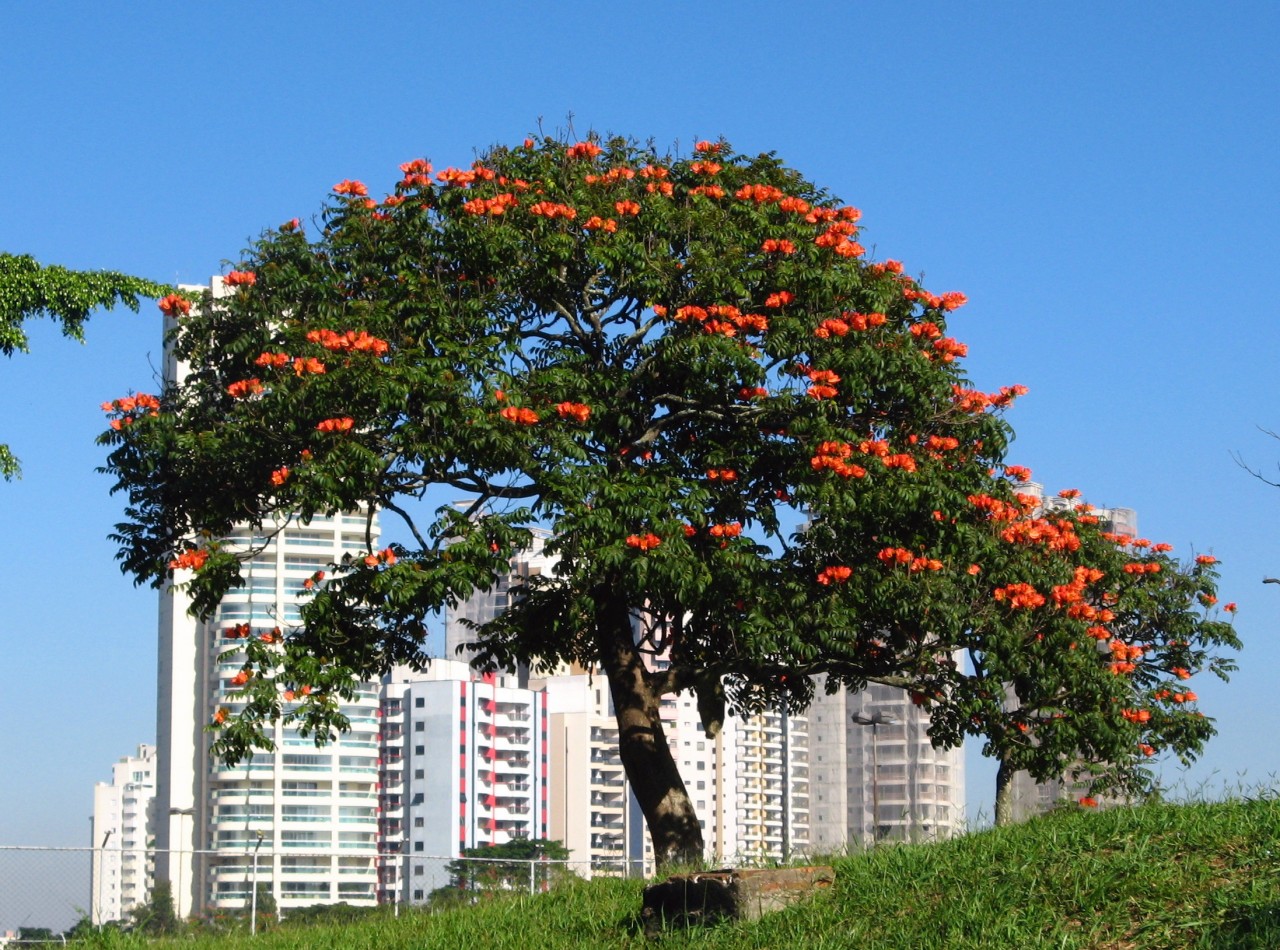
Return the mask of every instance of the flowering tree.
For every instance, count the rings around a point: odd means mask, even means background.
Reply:
[[[141,297],[158,298],[170,292],[169,288],[135,277],[109,271],[79,272],[56,266],[42,266],[29,256],[0,253],[0,352],[7,357],[17,352],[27,352],[28,338],[22,326],[27,320],[43,316],[50,317],[61,324],[64,335],[83,341],[83,323],[93,310],[123,304],[137,313]],[[6,444],[0,444],[0,476],[9,481],[20,473],[18,461]]]
[[[409,161],[392,195],[375,200],[358,180],[337,184],[312,236],[296,219],[264,235],[225,278],[228,295],[160,304],[175,321],[170,344],[190,373],[160,394],[110,402],[109,469],[130,501],[119,531],[124,566],[143,582],[187,581],[196,610],[208,615],[240,576],[240,553],[218,544],[234,525],[368,508],[403,519],[410,542],[338,563],[315,579],[297,629],[248,634],[243,703],[216,715],[221,753],[242,756],[280,714],[323,737],[342,725],[335,698],[396,662],[420,663],[424,624],[440,609],[490,585],[539,526],[550,530],[555,573],[526,580],[507,613],[475,631],[481,665],[581,663],[607,676],[619,724],[621,755],[661,861],[698,859],[703,851],[699,825],[665,740],[659,710],[663,695],[692,690],[709,733],[732,711],[807,705],[818,673],[833,688],[885,683],[911,689],[930,710],[939,744],[981,733],[1005,762],[1047,773],[1080,756],[1128,763],[1142,740],[1191,755],[1210,730],[1182,704],[1136,722],[1126,712],[1153,704],[1160,684],[1214,662],[1213,647],[1235,643],[1229,627],[1198,612],[1194,591],[1212,593],[1212,574],[1161,557],[1132,559],[1081,509],[1046,517],[1018,498],[1002,460],[1010,433],[1000,414],[1022,390],[974,391],[961,370],[966,349],[946,328],[963,295],[928,291],[895,261],[867,262],[858,214],[772,157],[737,154],[725,142],[698,142],[691,157],[671,158],[622,139],[568,143],[547,139],[492,150],[465,170]],[[419,499],[436,485],[467,493],[474,503],[423,514]],[[1022,705],[1011,713],[1001,704],[1006,683]]]

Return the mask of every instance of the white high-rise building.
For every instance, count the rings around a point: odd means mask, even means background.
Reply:
[[[158,823],[158,875],[172,883],[180,916],[209,907],[242,908],[249,902],[252,879],[269,885],[280,909],[329,902],[369,904],[376,902],[379,757],[379,693],[376,684],[360,684],[355,698],[341,705],[351,729],[324,747],[279,721],[267,731],[276,748],[258,752],[232,767],[210,756],[211,735],[205,730],[219,708],[235,715],[242,707],[234,680],[245,660],[237,648],[245,635],[259,637],[299,624],[304,585],[319,571],[330,570],[345,555],[370,551],[368,533],[378,529],[366,514],[346,514],[277,526],[271,531],[236,530],[225,543],[254,552],[244,569],[246,585],[229,592],[210,621],[200,623],[185,612],[185,599],[179,591],[162,597],[160,644]]]
[[[154,871],[149,835],[154,811],[155,785],[155,746],[138,745],[136,755],[122,757],[112,766],[112,781],[95,783],[91,838],[95,850],[91,864],[90,919],[95,925],[123,919],[133,908],[145,903],[149,897]]]
[[[874,684],[853,695],[844,690],[826,696],[820,686],[809,714],[812,800],[811,806],[812,849],[817,853],[831,853],[881,840],[932,840],[953,835],[962,829],[965,787],[963,749],[935,749],[927,734],[928,712],[913,703],[907,691]]]
[[[376,513],[360,512],[302,521],[288,519],[254,530],[238,529],[224,542],[247,556],[244,586],[230,591],[210,621],[197,621],[188,612],[191,600],[178,588],[161,595],[159,629],[156,801],[156,876],[172,885],[176,912],[183,917],[210,907],[241,908],[248,906],[253,879],[269,885],[280,909],[326,902],[375,903],[377,883],[378,789],[378,686],[362,683],[355,699],[341,705],[352,729],[324,747],[278,722],[268,731],[276,746],[230,767],[211,757],[208,727],[219,707],[233,713],[241,709],[233,680],[243,664],[234,627],[256,637],[297,626],[308,580],[348,556],[369,553],[376,548],[378,528]],[[165,379],[180,380],[187,370],[166,348]],[[213,293],[222,293],[221,278],[213,278]],[[175,584],[190,576],[179,570]]]

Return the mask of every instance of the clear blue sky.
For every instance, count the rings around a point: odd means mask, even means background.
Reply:
[[[864,243],[926,275],[928,286],[970,295],[952,328],[971,347],[970,372],[982,387],[1021,382],[1032,390],[1010,417],[1019,435],[1011,455],[1052,489],[1079,485],[1091,502],[1137,508],[1143,535],[1223,559],[1224,599],[1240,602],[1241,670],[1230,684],[1193,684],[1222,732],[1184,782],[1267,784],[1280,769],[1280,703],[1275,703],[1280,588],[1259,581],[1280,571],[1275,532],[1280,493],[1246,475],[1232,452],[1279,476],[1280,446],[1257,427],[1280,427],[1275,378],[1280,327],[1276,319],[1278,93],[1274,55],[1280,36],[1280,7],[1271,0],[956,4],[951,2],[679,3],[378,3],[365,8],[329,1],[196,5],[138,1],[124,7],[77,1],[32,5],[8,19],[0,69],[1,249],[81,269],[113,268],[164,281],[203,282],[263,228],[315,212],[332,184],[349,176],[387,190],[408,158],[462,165],[488,143],[517,141],[536,128],[625,133],[669,145],[724,135],[742,150],[770,150],[864,211]],[[4,636],[0,706],[0,843],[85,844],[93,781],[107,779],[111,761],[154,737],[156,597],[119,574],[107,536],[122,510],[99,466],[100,402],[134,389],[152,390],[160,350],[158,314],[149,305],[139,317],[124,311],[95,317],[83,348],[33,326],[33,352],[0,365],[1,434],[24,460],[25,479],[0,487],[0,629]],[[988,771],[974,765],[979,803],[990,799]]]

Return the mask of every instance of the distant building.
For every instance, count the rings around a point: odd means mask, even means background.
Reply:
[[[548,730],[546,692],[503,685],[496,676],[473,676],[464,664],[438,659],[426,674],[388,688],[398,695],[403,716],[404,774],[401,811],[403,818],[402,894],[413,904],[429,899],[432,890],[447,885],[446,865],[466,849],[502,844],[515,839],[546,839],[549,825]]]
[[[962,749],[935,749],[928,736],[929,713],[912,703],[909,693],[900,689],[874,684],[855,694],[842,689],[829,696],[820,688],[809,713],[812,790],[811,812],[812,848],[815,853],[834,853],[884,840],[928,841],[948,837],[962,830],[965,787]]]
[[[154,869],[149,831],[153,818],[155,794],[155,746],[142,744],[138,747],[135,755],[123,757],[112,766],[112,781],[95,783],[93,812],[91,823],[91,843],[94,849],[91,865],[90,898],[90,919],[95,924],[124,919],[133,908],[146,903],[153,883]]]

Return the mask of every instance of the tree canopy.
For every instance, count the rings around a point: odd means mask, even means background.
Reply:
[[[117,535],[123,566],[141,582],[187,584],[197,611],[210,616],[251,553],[220,543],[237,523],[271,526],[324,513],[370,509],[403,520],[409,541],[348,559],[315,576],[297,628],[246,632],[243,701],[216,713],[219,752],[242,756],[279,715],[323,736],[342,725],[336,698],[397,662],[421,663],[425,624],[443,607],[489,587],[541,527],[556,571],[522,582],[510,610],[475,632],[481,666],[578,664],[606,674],[619,723],[621,755],[661,861],[699,857],[702,835],[662,731],[660,697],[691,689],[711,733],[727,712],[808,704],[819,673],[831,689],[885,683],[908,689],[929,710],[936,744],[978,734],[1001,760],[1045,777],[1078,759],[1108,762],[1128,776],[1147,750],[1193,754],[1212,731],[1182,679],[1208,666],[1225,675],[1235,634],[1213,610],[1214,566],[1109,533],[1088,505],[1063,499],[1048,507],[1018,488],[1029,473],[1004,461],[1011,432],[1002,413],[1024,389],[975,390],[962,370],[967,349],[948,329],[963,294],[930,291],[897,260],[868,261],[856,211],[770,155],[741,155],[725,142],[699,142],[688,156],[670,156],[621,138],[570,143],[545,138],[490,150],[469,167],[435,171],[423,158],[405,163],[393,194],[375,200],[361,181],[340,181],[311,229],[295,219],[264,233],[198,307],[168,300],[171,353],[187,370],[157,395],[135,394],[109,402],[108,469],[130,501]],[[468,495],[471,505],[424,511],[423,498],[440,485]]]
[[[23,325],[30,319],[48,317],[60,323],[64,336],[83,341],[83,324],[93,310],[123,305],[137,313],[141,298],[160,298],[172,292],[171,288],[121,273],[106,271],[77,272],[56,265],[42,266],[30,256],[0,253],[0,352],[9,357],[16,352],[28,352],[28,338]],[[20,464],[7,445],[0,443],[0,476],[9,481],[20,473]]]

